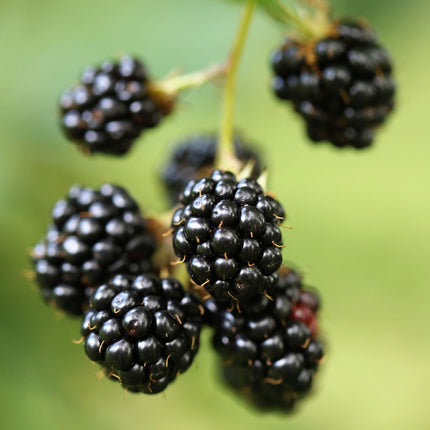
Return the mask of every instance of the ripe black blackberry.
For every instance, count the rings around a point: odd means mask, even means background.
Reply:
[[[203,309],[196,297],[189,293],[185,293],[181,285],[177,280],[170,278],[160,280],[153,275],[144,274],[134,277],[118,275],[105,285],[99,287],[91,296],[89,309],[84,318],[80,331],[84,337],[85,352],[90,359],[100,364],[109,378],[119,381],[123,387],[131,391],[152,394],[161,392],[180,374],[188,369],[198,351]]]
[[[198,179],[207,175],[213,168],[215,161],[218,137],[215,135],[192,135],[182,140],[175,145],[169,159],[168,163],[161,172],[161,179],[167,191],[171,204],[176,205],[179,201],[180,194],[190,180]],[[255,164],[250,177],[256,179],[261,173],[261,161],[259,156],[247,143],[243,142],[240,137],[236,136],[234,142],[235,156],[244,163],[250,160],[254,160]]]
[[[36,245],[32,252],[32,257],[38,282],[45,300],[68,313],[80,315],[87,304],[89,290],[108,280],[116,273],[138,273],[151,271],[151,259],[156,247],[155,238],[147,228],[147,223],[142,217],[137,204],[129,194],[121,187],[105,183],[99,190],[75,186],[71,188],[66,199],[58,201],[52,212],[52,224],[48,229],[46,237]]]
[[[313,142],[328,141],[338,147],[350,146],[360,149],[372,144],[376,128],[382,124],[394,106],[395,84],[392,78],[392,62],[386,49],[380,46],[373,31],[359,21],[340,20],[333,23],[327,34],[317,40],[302,40],[298,38],[288,38],[284,45],[273,53],[271,61],[275,76],[272,82],[273,89],[278,98],[292,102],[295,110],[303,117],[306,123],[308,136]]]
[[[280,203],[265,193],[256,180],[250,179],[237,180],[233,173],[219,170],[215,170],[210,177],[203,178],[198,181],[190,181],[181,195],[182,206],[175,212],[172,221],[174,250],[179,259],[186,262],[188,271],[193,281],[202,287],[217,300],[226,303],[244,305],[256,295],[265,293],[269,294],[278,281],[277,271],[282,261],[282,235],[278,226],[284,217],[284,211]]]
[[[213,300],[206,313],[212,315],[211,322],[215,329],[213,343],[222,360],[222,376],[225,383],[236,392],[262,410],[288,412],[294,407],[296,400],[305,396],[311,389],[314,376],[324,355],[322,343],[318,338],[316,319],[319,303],[317,294],[302,287],[300,275],[289,269],[280,270],[279,281],[270,299],[262,296],[240,314],[237,310],[230,311],[218,306],[215,311]]]
[[[99,152],[119,155],[127,152],[136,138],[146,129],[155,127],[165,115],[172,110],[172,102],[155,95],[150,89],[149,80],[146,69],[140,61],[132,57],[124,56],[118,62],[112,61],[105,62],[99,67],[87,67],[81,75],[81,81],[74,87],[65,91],[62,96],[61,103],[62,126],[68,138],[80,144],[86,152],[93,153]]]

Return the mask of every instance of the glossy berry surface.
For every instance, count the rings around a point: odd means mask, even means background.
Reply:
[[[327,35],[319,40],[306,43],[294,38],[288,39],[284,45],[273,53],[271,60],[274,76],[272,83],[273,90],[279,99],[292,102],[295,110],[305,120],[308,136],[313,142],[329,141],[337,147],[351,146],[360,149],[370,146],[374,139],[374,132],[385,120],[394,107],[395,85],[392,76],[392,62],[386,49],[380,46],[374,33],[363,24],[357,21],[341,21],[333,24]]]
[[[70,314],[80,314],[87,305],[89,290],[110,279],[115,273],[136,273],[151,271],[151,259],[156,247],[155,237],[148,231],[146,221],[142,218],[138,205],[130,195],[121,187],[105,183],[99,190],[75,186],[71,188],[66,198],[57,202],[52,212],[52,223],[49,227],[46,237],[35,246],[31,253],[37,280],[45,300]]]
[[[190,181],[181,195],[181,206],[174,214],[172,222],[174,250],[180,261],[185,261],[192,280],[203,288],[217,300],[223,302],[244,305],[256,296],[268,293],[275,287],[278,279],[277,272],[282,262],[282,238],[279,225],[285,215],[282,207],[279,202],[264,193],[259,184],[254,179],[245,179],[237,181],[235,175],[230,172],[215,170],[210,177],[206,177],[196,181]]]
[[[84,337],[84,348],[88,357],[102,366],[107,377],[118,382],[129,391],[153,394],[161,392],[182,373],[188,369],[198,351],[203,309],[199,301],[191,294],[185,293],[180,283],[173,278],[159,279],[152,275],[144,274],[135,277],[118,275],[109,282],[95,290],[90,298],[90,307],[84,317],[80,332]]]
[[[214,165],[218,138],[214,135],[192,135],[180,141],[174,145],[169,159],[167,163],[161,172],[161,179],[168,194],[169,199],[172,205],[178,204],[181,193],[189,181],[194,179],[199,179],[207,175],[212,170]],[[260,156],[254,151],[250,145],[243,141],[240,137],[236,137],[234,141],[234,146],[236,157],[244,163],[250,160],[255,160],[255,165],[251,175],[252,178],[257,178],[261,172],[261,163]]]
[[[314,377],[324,353],[322,344],[318,337],[316,320],[319,307],[318,295],[303,287],[300,275],[293,270],[282,268],[279,274],[279,281],[270,298],[265,297],[257,300],[240,313],[235,309],[230,311],[218,305],[212,300],[206,303],[206,314],[210,324],[215,328],[213,343],[222,361],[222,377],[227,386],[255,406],[267,411],[289,412],[294,406],[297,399],[305,396],[311,389]],[[304,308],[308,311],[306,318],[302,318]],[[314,321],[308,317],[312,314]],[[298,312],[299,305],[302,313]]]
[[[145,67],[139,60],[125,55],[118,61],[109,61],[104,63],[99,67],[88,66],[83,72],[79,83],[72,88],[66,90],[62,95],[60,103],[62,127],[67,137],[81,145],[85,152],[94,153],[108,153],[118,155],[126,153],[136,138],[146,129],[155,127],[169,111],[169,107],[165,106],[154,98],[148,91],[148,85],[149,81]]]

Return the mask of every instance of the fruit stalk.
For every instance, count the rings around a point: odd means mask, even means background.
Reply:
[[[239,62],[241,57],[248,32],[255,7],[255,0],[250,0],[247,3],[243,12],[238,31],[229,58],[224,90],[220,136],[216,164],[217,167],[237,169],[238,163],[234,154],[233,142],[234,114],[236,90],[236,79]]]
[[[187,89],[200,87],[206,83],[212,81],[225,74],[228,67],[227,61],[223,63],[211,66],[206,69],[194,72],[188,74],[171,76],[159,81],[151,82],[150,85],[150,91],[174,98],[176,97],[179,92]]]

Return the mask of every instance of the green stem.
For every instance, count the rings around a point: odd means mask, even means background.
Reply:
[[[255,0],[249,0],[244,9],[236,37],[228,62],[229,66],[227,72],[223,100],[221,125],[219,142],[217,154],[216,166],[224,168],[236,167],[233,144],[234,136],[234,114],[236,90],[236,81],[238,66],[243,50],[252,17],[255,7]]]
[[[225,74],[228,66],[227,62],[218,65],[212,66],[204,70],[182,75],[170,77],[159,81],[152,82],[151,85],[152,90],[167,96],[176,97],[178,93],[184,90],[192,88],[197,88]]]

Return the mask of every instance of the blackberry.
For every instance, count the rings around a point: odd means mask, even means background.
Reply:
[[[214,166],[218,139],[217,135],[192,135],[178,142],[174,147],[169,160],[167,164],[161,172],[161,179],[167,191],[169,199],[172,205],[176,205],[179,201],[180,194],[190,180],[203,177],[210,173]],[[241,161],[246,162],[250,160],[255,160],[255,164],[250,177],[256,179],[261,173],[261,161],[259,156],[247,143],[243,142],[240,137],[236,136],[234,142],[234,146],[236,157]]]
[[[271,62],[275,76],[272,81],[272,88],[278,98],[292,102],[295,110],[305,119],[308,137],[314,142],[327,141],[338,147],[350,146],[360,149],[371,145],[374,138],[374,132],[385,120],[394,107],[395,84],[392,78],[392,62],[386,49],[380,46],[373,31],[359,21],[350,21],[342,20],[333,23],[326,35],[318,40],[303,41],[298,38],[289,38],[282,47],[273,53]]]
[[[105,62],[99,67],[88,66],[82,73],[80,82],[72,88],[65,91],[62,95],[60,105],[63,130],[68,138],[80,144],[84,151],[91,153],[108,153],[118,155],[126,153],[130,148],[134,140],[146,129],[155,127],[172,108],[171,104],[151,93],[147,72],[143,64],[138,60],[129,56],[124,56],[118,62],[110,61]]]
[[[319,303],[317,294],[302,287],[300,275],[289,269],[282,269],[280,273],[278,285],[272,293],[272,299],[261,298],[240,314],[237,310],[229,311],[219,305],[215,311],[213,300],[210,306],[211,321],[215,329],[213,343],[222,360],[222,377],[226,385],[255,405],[263,410],[288,412],[294,407],[296,400],[305,396],[311,389],[314,376],[324,355],[323,347],[318,335],[316,320]]]
[[[52,223],[45,238],[36,245],[32,252],[32,257],[38,282],[45,300],[68,313],[80,315],[87,304],[89,291],[104,282],[117,273],[136,273],[151,271],[151,259],[156,247],[155,237],[148,230],[146,221],[142,218],[137,204],[129,194],[121,187],[109,184],[103,184],[99,191],[74,185],[70,190],[66,198],[57,202],[52,212]]]
[[[226,303],[243,305],[257,295],[264,293],[269,294],[278,281],[277,271],[282,263],[282,236],[278,226],[284,217],[284,210],[280,203],[270,196],[265,194],[255,179],[245,179],[238,181],[233,173],[219,170],[215,170],[210,177],[190,181],[181,195],[182,206],[174,213],[172,221],[174,250],[179,259],[186,262],[188,271],[193,281],[202,287],[217,300]]]
[[[118,275],[106,284],[99,287],[90,297],[90,307],[83,320],[81,332],[84,337],[84,346],[86,354],[91,360],[99,363],[104,369],[106,376],[121,383],[128,391],[152,394],[161,392],[180,374],[188,369],[198,351],[203,309],[199,301],[191,293],[185,293],[180,283],[173,278],[159,279],[152,275],[142,274],[135,277]]]

